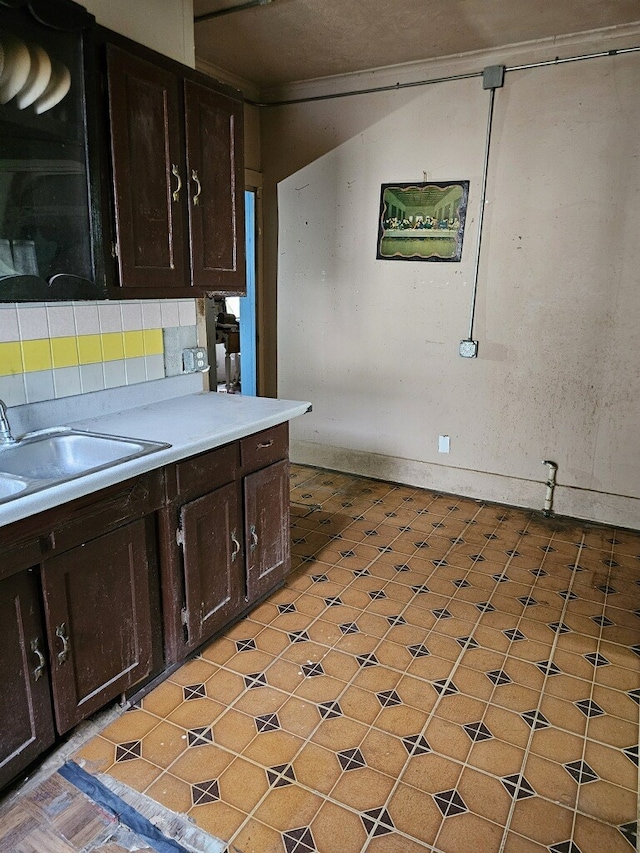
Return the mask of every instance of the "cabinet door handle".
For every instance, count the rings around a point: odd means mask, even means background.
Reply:
[[[258,537],[256,532],[256,528],[253,523],[250,527],[251,544],[250,547],[251,552],[255,551],[258,545]]]
[[[46,662],[45,664],[45,658],[39,647],[40,638],[31,639],[30,647],[32,651],[36,656],[38,660],[38,663],[33,672],[34,681],[38,681],[45,671]]]
[[[265,449],[271,447],[274,442],[273,438],[268,441],[259,443],[257,446],[257,449]]]
[[[193,181],[195,182],[197,187],[197,191],[193,197],[193,205],[196,206],[199,204],[199,199],[202,191],[202,187],[196,170],[192,170],[191,176]]]
[[[66,623],[62,623],[56,627],[55,632],[56,636],[62,641],[63,647],[57,656],[59,664],[62,664],[66,662],[68,658],[69,649],[70,645],[70,641],[68,636]]]
[[[234,546],[234,550],[232,552],[231,557],[231,561],[234,562],[240,550],[240,544],[236,536],[235,530],[231,532],[231,540]]]
[[[176,177],[177,181],[177,185],[175,189],[172,194],[173,201],[178,202],[180,193],[182,186],[182,182],[179,171],[178,166],[172,163],[172,174]]]

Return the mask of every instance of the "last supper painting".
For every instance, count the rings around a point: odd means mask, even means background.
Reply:
[[[377,258],[388,260],[429,261],[448,261],[456,262],[461,260],[465,218],[470,181],[462,180],[453,182],[435,182],[383,184],[381,188]]]

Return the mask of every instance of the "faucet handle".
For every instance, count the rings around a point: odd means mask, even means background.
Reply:
[[[15,440],[11,433],[10,425],[7,414],[7,406],[0,398],[0,445],[13,444]]]

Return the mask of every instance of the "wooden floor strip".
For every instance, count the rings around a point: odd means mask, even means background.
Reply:
[[[0,853],[131,853],[134,849],[138,853],[222,853],[226,844],[197,827],[184,815],[174,813],[116,780],[105,777],[106,784],[88,774],[73,762],[69,762],[22,797],[0,811]]]
[[[71,760],[60,768],[59,773],[109,814],[117,818],[120,822],[146,841],[156,853],[221,853],[225,846],[224,842],[207,834],[197,827],[185,816],[170,811],[149,798],[108,777],[101,779],[91,775]]]

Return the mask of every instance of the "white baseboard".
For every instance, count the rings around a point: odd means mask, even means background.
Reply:
[[[541,511],[543,507],[546,491],[546,468],[539,482],[501,475],[347,449],[313,442],[291,440],[290,459],[295,462],[457,495]],[[593,522],[631,529],[640,529],[640,498],[622,496],[559,485],[555,489],[553,506],[554,514]]]

